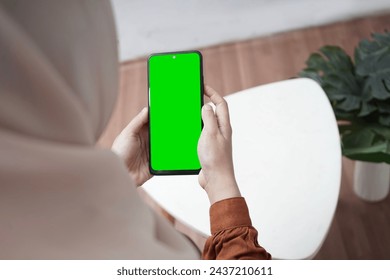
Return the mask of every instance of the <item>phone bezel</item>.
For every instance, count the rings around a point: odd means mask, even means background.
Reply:
[[[201,168],[192,170],[156,170],[152,168],[152,163],[151,138],[151,132],[150,109],[150,67],[149,63],[151,58],[155,56],[182,54],[191,53],[195,53],[199,56],[200,60],[200,95],[201,109],[203,105],[204,88],[203,71],[203,57],[200,51],[196,50],[190,50],[188,51],[165,52],[159,53],[154,53],[149,56],[147,62],[147,76],[148,88],[147,86],[148,92],[148,110],[149,132],[149,170],[151,174],[156,175],[196,175],[200,173]],[[203,130],[203,121],[200,117],[201,127]]]

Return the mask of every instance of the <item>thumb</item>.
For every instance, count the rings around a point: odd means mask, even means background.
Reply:
[[[205,104],[202,109],[202,117],[205,131],[209,133],[217,133],[218,131],[218,126],[216,117],[212,108],[209,104]]]
[[[148,123],[148,110],[145,106],[137,116],[133,118],[133,120],[129,123],[125,129],[126,133],[138,133],[145,124]]]

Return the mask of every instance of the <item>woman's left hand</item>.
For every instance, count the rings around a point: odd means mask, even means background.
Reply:
[[[112,150],[122,158],[123,158],[131,176],[135,182],[137,186],[141,186],[149,179],[153,176],[149,170],[149,145],[148,140],[149,136],[148,127],[148,109],[145,107],[123,130],[118,136],[113,143]]]

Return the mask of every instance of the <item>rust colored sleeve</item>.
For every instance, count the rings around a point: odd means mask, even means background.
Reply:
[[[236,197],[217,202],[210,207],[210,222],[212,235],[207,240],[203,251],[202,258],[208,260],[218,259],[222,260],[255,259],[271,259],[271,255],[263,248],[259,245],[257,240],[258,234],[257,230],[252,225],[247,205],[244,198],[240,197]]]

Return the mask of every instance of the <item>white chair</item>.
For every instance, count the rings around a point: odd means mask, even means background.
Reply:
[[[251,88],[226,97],[229,106],[233,135],[233,154],[236,177],[241,191],[248,204],[253,224],[259,231],[259,243],[269,251],[275,259],[310,259],[315,256],[325,239],[333,218],[338,198],[341,178],[341,154],[339,137],[336,120],[329,102],[324,92],[318,84],[309,79],[299,78]],[[198,184],[197,176],[156,176],[142,186],[147,193],[176,219],[207,235],[210,235],[209,222],[209,202],[205,193]]]

